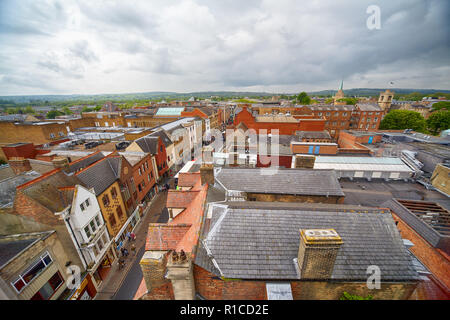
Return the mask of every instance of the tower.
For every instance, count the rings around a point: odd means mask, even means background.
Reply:
[[[341,80],[341,83],[338,91],[334,97],[334,104],[337,105],[343,105],[347,104],[345,102],[341,102],[337,101],[337,100],[345,98],[345,95],[343,91],[343,80]]]
[[[388,89],[384,92],[381,92],[378,100],[378,104],[383,111],[388,111],[391,106],[393,97],[394,97],[394,92]]]

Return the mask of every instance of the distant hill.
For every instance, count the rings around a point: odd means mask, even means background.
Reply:
[[[189,99],[190,97],[203,98],[209,98],[213,96],[224,98],[264,97],[278,95],[293,95],[298,93],[287,94],[283,93],[251,92],[231,91],[207,91],[203,92],[191,92],[187,93],[167,92],[149,92],[139,93],[107,94],[85,95],[78,94],[68,95],[32,95],[10,96],[0,96],[0,105],[8,103],[19,104],[51,104],[56,102],[73,101],[81,101],[87,103],[94,103],[100,101],[119,101],[142,100],[169,99]],[[385,91],[386,88],[375,89],[371,88],[355,88],[351,89],[344,89],[346,97],[355,96],[378,96],[380,92]],[[408,94],[414,92],[418,92],[424,94],[432,94],[436,92],[450,93],[450,90],[420,89],[412,89],[388,88],[398,94]],[[319,95],[324,96],[329,95],[333,95],[338,91],[334,90],[323,90],[319,91],[308,92],[309,95]]]
[[[353,88],[351,89],[344,89],[344,92],[347,97],[354,96],[378,96],[382,92],[388,89],[395,92],[395,94],[403,95],[412,93],[417,92],[423,94],[432,94],[437,92],[446,93],[450,93],[450,90],[423,89],[413,89],[391,88],[382,88],[378,89],[368,88]],[[334,95],[338,90],[323,90],[321,91],[308,92],[308,95],[322,95],[320,96]]]

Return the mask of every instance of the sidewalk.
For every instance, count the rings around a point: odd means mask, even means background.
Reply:
[[[167,191],[165,191],[157,194],[150,204],[145,210],[145,214],[139,224],[134,231],[136,238],[135,242],[130,242],[126,240],[123,246],[128,250],[129,254],[125,259],[125,265],[124,269],[119,270],[118,258],[111,267],[111,269],[106,279],[102,283],[94,299],[95,300],[108,300],[112,299],[121,286],[138,255],[138,253],[145,245],[148,228],[148,224],[151,223],[157,222],[159,216],[166,204],[167,195]],[[133,254],[130,248],[132,243],[134,243],[136,248],[136,255]]]

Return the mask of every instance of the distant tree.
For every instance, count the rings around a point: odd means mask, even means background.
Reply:
[[[332,98],[329,98],[325,99],[324,103],[325,101],[325,104],[330,104],[334,102],[334,99]]]
[[[103,107],[99,105],[97,105],[97,106],[93,108],[93,110],[97,111],[101,111],[99,110]]]
[[[29,114],[35,114],[35,110],[30,106],[28,106],[24,109],[24,113]]]
[[[47,113],[46,117],[49,119],[55,119],[57,115],[58,116],[63,115],[65,114],[55,109],[54,109],[48,112]]]
[[[297,97],[297,99],[296,99],[299,104],[307,105],[311,103],[311,99],[307,94],[306,92],[301,92]]]
[[[450,101],[439,101],[441,102],[434,103],[432,106],[432,111],[437,111],[443,109],[450,110]]]
[[[62,112],[66,115],[70,115],[74,113],[69,109],[69,108],[68,106],[64,106],[62,109]]]
[[[6,111],[6,113],[11,114],[16,114],[16,108],[7,108]]]
[[[425,132],[427,124],[425,120],[421,114],[417,112],[408,110],[393,110],[388,113],[381,122],[379,128],[383,130],[384,129],[400,130],[403,129],[412,129],[419,132]]]
[[[426,121],[428,129],[429,129],[431,133],[435,135],[439,133],[440,131],[450,129],[450,110],[443,110],[435,112],[434,112],[430,115]]]
[[[355,105],[357,103],[357,99],[355,98],[342,98],[344,99],[340,99],[336,100],[339,102],[344,102],[348,105]]]

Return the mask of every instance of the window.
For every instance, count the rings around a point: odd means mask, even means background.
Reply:
[[[81,211],[84,211],[85,209],[84,205],[82,202],[80,205]]]
[[[163,148],[164,147],[160,146],[160,152],[163,152]]]
[[[60,272],[56,272],[48,281],[31,299],[32,300],[48,300],[54,294],[64,281],[59,273]]]
[[[148,182],[150,182],[150,174],[148,174]]]
[[[116,210],[116,212],[119,218],[121,218],[123,214],[121,207],[119,206]]]
[[[50,133],[50,138],[55,138],[55,134],[54,133]]]
[[[60,131],[59,134],[62,138],[64,135],[64,133]]]
[[[347,112],[345,112],[344,111],[343,116],[347,116]]]
[[[102,198],[102,203],[103,201],[104,206],[109,206],[110,202],[109,197],[106,193]]]
[[[140,167],[138,173],[139,171],[139,175],[142,175],[142,172]]]
[[[138,187],[139,192],[143,191],[142,190],[141,184],[139,184]]]
[[[48,252],[46,252],[40,256],[38,261],[37,261],[29,268],[26,271],[19,275],[18,279],[11,283],[19,294],[23,289],[25,287],[44,270],[47,269],[45,268],[53,262]]]
[[[148,162],[146,160],[145,165],[146,169],[148,169]]]
[[[145,167],[143,163],[141,167],[142,168],[142,172],[146,171],[145,170]]]
[[[109,220],[111,227],[114,227],[116,224],[116,220],[114,216],[115,215],[111,215],[109,218]]]
[[[97,244],[100,252],[103,248],[104,248],[104,246],[103,242],[101,238],[99,238]]]
[[[95,232],[97,228],[96,227],[95,222],[94,224],[94,220],[93,219],[90,223],[90,226],[93,232]]]
[[[86,226],[84,229],[84,230],[86,234],[88,239],[91,237],[91,232],[89,226]]]
[[[115,187],[112,187],[111,191],[111,195],[113,199],[117,198],[117,192]]]
[[[365,121],[370,122],[371,120],[371,118],[367,118],[367,120]]]
[[[346,124],[346,122],[341,122],[341,126],[345,126]]]
[[[320,112],[319,111],[318,116],[322,116],[322,112]]]
[[[86,198],[85,204],[87,208],[90,204],[89,198],[87,200]]]
[[[95,218],[95,220],[97,224],[98,227],[102,226],[101,225],[100,218],[98,214]]]
[[[330,112],[327,112],[326,115],[327,117],[330,116]]]
[[[374,122],[377,122],[378,121],[378,117],[375,117],[374,120]]]

